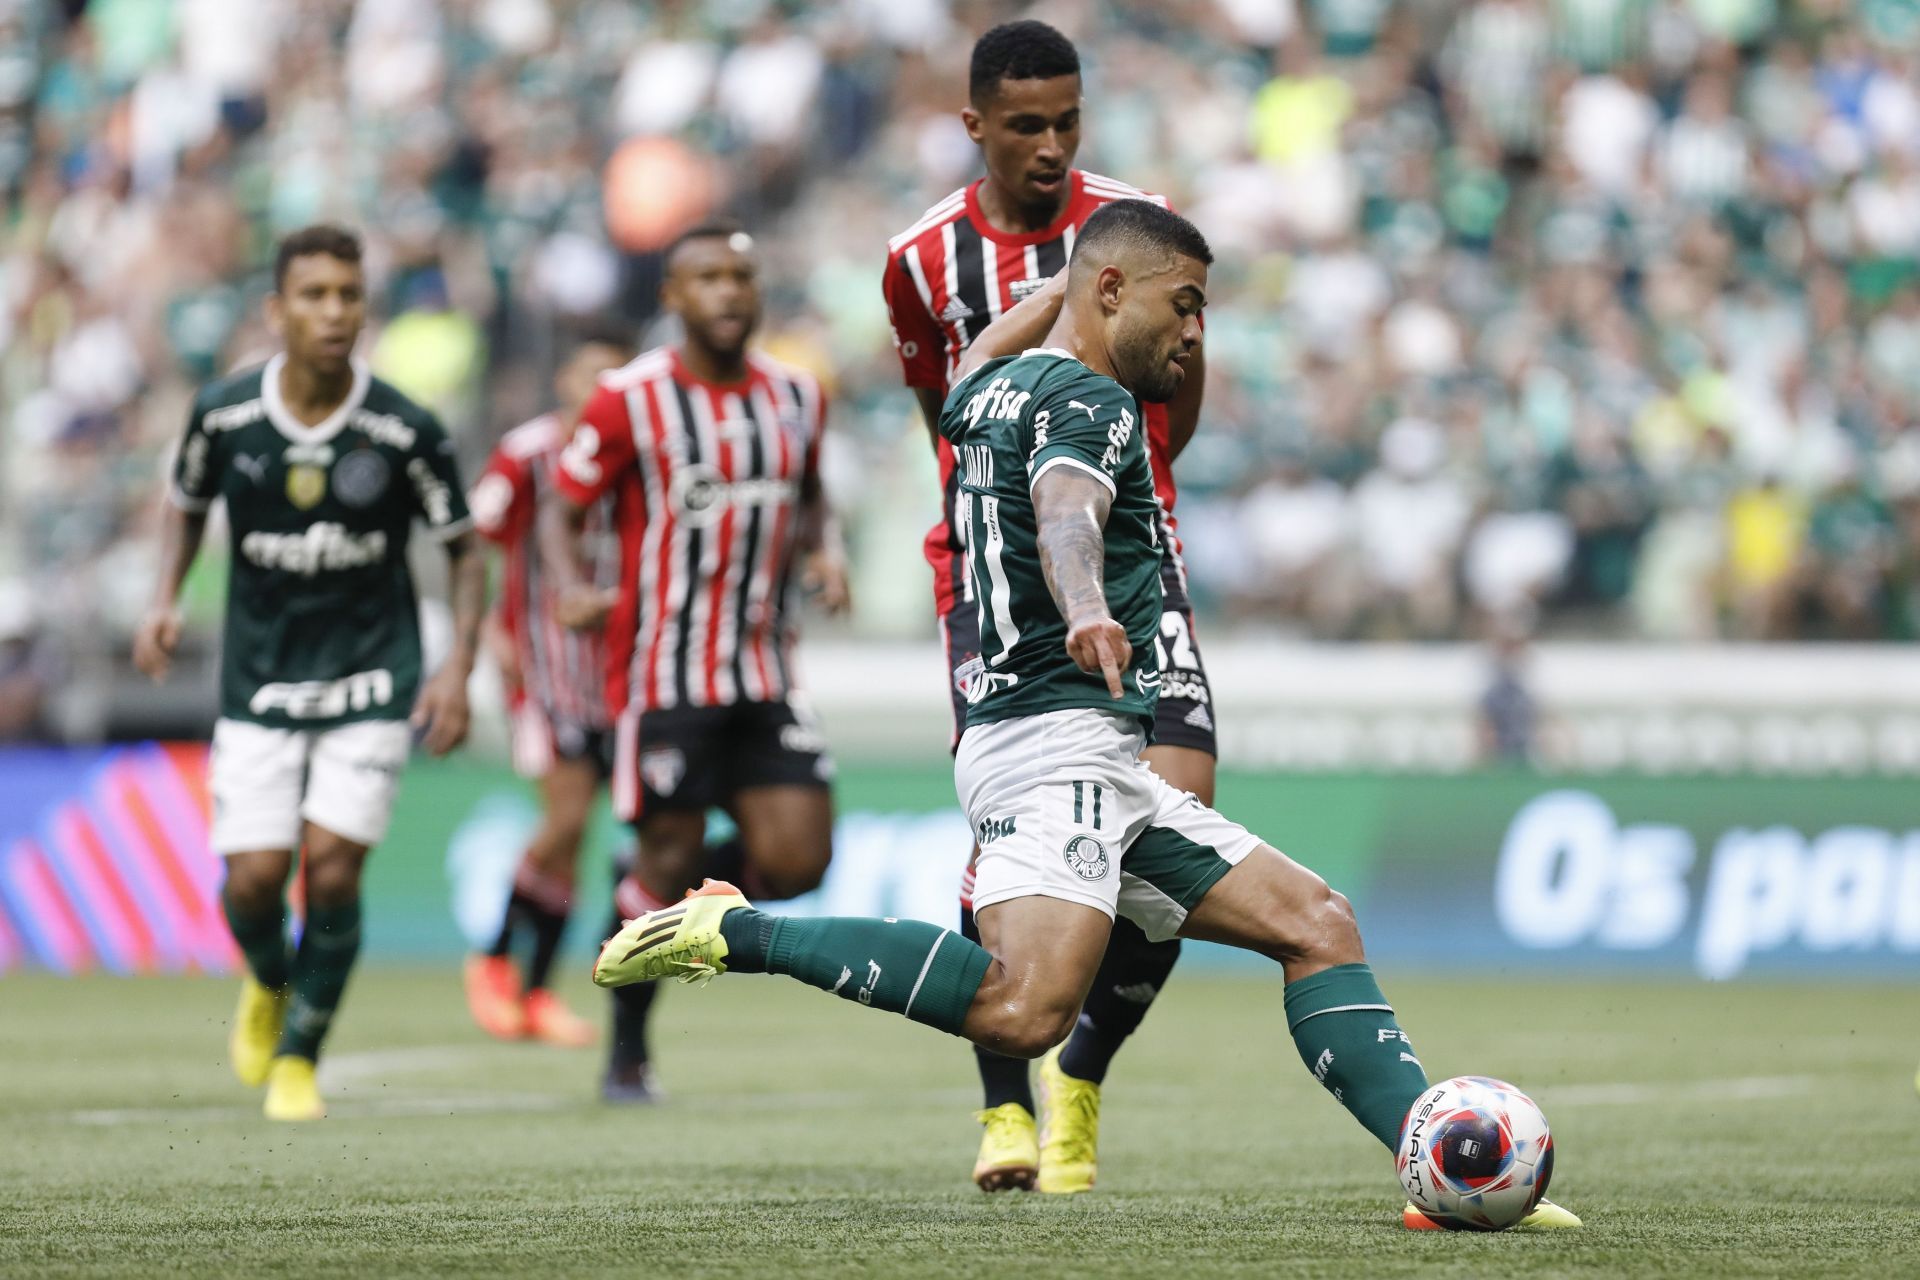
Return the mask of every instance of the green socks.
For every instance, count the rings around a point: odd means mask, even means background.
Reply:
[[[284,904],[277,896],[272,910],[258,915],[244,914],[223,890],[222,899],[223,912],[235,941],[255,979],[263,986],[276,990],[283,989],[289,981],[290,970],[286,932],[286,914]]]
[[[1329,1091],[1371,1133],[1392,1151],[1397,1149],[1401,1125],[1411,1105],[1427,1087],[1427,1077],[1367,964],[1338,965],[1288,984],[1284,999],[1289,1028],[1304,1064]]]
[[[346,984],[360,945],[361,908],[357,899],[344,905],[309,908],[302,937],[292,965],[292,993],[276,1055],[315,1059]]]
[[[952,931],[921,921],[846,917],[812,918],[780,917],[745,908],[727,912],[720,926],[729,950],[725,962],[729,971],[782,973],[847,999],[894,1012],[957,1036],[992,959],[987,951]]]

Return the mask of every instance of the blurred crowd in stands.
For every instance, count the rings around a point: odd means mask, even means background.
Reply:
[[[616,312],[653,340],[659,248],[690,221],[725,210],[759,233],[769,278],[766,345],[825,374],[839,405],[829,481],[851,524],[864,631],[917,636],[931,627],[916,541],[935,511],[931,462],[890,346],[879,282],[886,238],[979,169],[958,117],[972,36],[1007,17],[1040,16],[1076,39],[1088,71],[1084,166],[1169,195],[1214,241],[1207,412],[1180,471],[1182,527],[1202,610],[1240,625],[1336,638],[1437,638],[1520,633],[1661,638],[1911,638],[1920,622],[1920,0],[1069,0],[1028,6],[972,0],[0,0],[0,627],[0,683],[56,679],[90,643],[117,652],[149,590],[160,479],[194,384],[267,352],[260,307],[273,238],[322,217],[365,232],[378,325],[362,347],[379,372],[442,413],[471,464],[504,429],[540,410],[571,323]],[[220,577],[205,572],[192,597],[203,627],[217,611]]]

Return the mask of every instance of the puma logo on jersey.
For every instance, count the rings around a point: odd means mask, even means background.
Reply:
[[[264,483],[267,459],[246,454],[237,454],[233,461],[234,469],[247,476],[254,485],[258,486]]]
[[[1077,407],[1081,408],[1087,412],[1091,421],[1095,419],[1099,405],[1089,405],[1083,402],[1076,400],[1069,400],[1069,407]]]

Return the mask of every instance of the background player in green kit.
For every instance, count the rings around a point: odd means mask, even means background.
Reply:
[[[267,314],[285,349],[264,365],[204,386],[196,398],[175,466],[155,599],[134,640],[134,661],[154,679],[164,678],[181,629],[174,601],[198,550],[212,500],[224,498],[233,551],[223,642],[220,715],[211,752],[212,845],[226,860],[223,910],[249,969],[230,1036],[233,1069],[245,1084],[267,1084],[264,1113],[274,1120],[310,1120],[324,1115],[313,1066],[359,948],[361,864],[385,833],[414,729],[430,752],[444,754],[465,739],[468,683],[484,601],[484,575],[450,441],[435,417],[371,374],[352,354],[366,316],[358,238],[339,228],[316,226],[289,235],[278,248]],[[449,554],[454,645],[443,666],[424,680],[415,593],[405,554],[414,521],[423,521]],[[297,948],[288,949],[285,892],[297,850],[304,862],[305,918]]]
[[[858,1003],[895,1011],[1010,1056],[1036,1058],[1069,1034],[1119,912],[1154,939],[1182,936],[1226,942],[1278,960],[1287,979],[1283,1007],[1300,1056],[1316,1077],[1390,1152],[1427,1076],[1367,965],[1351,906],[1317,875],[1156,775],[1143,763],[1160,676],[1152,643],[1160,618],[1159,539],[1138,401],[1171,397],[1198,342],[1210,251],[1197,229],[1176,214],[1140,200],[1107,204],[1085,223],[1069,262],[1065,301],[1043,347],[983,361],[980,343],[968,353],[939,425],[960,452],[969,567],[980,608],[985,675],[975,682],[954,770],[961,801],[982,843],[974,898],[981,944],[926,922],[851,918],[792,919],[754,911],[734,887],[712,881],[680,904],[636,918],[603,947],[594,978],[608,987],[672,976],[693,980],[728,971],[784,973]]]

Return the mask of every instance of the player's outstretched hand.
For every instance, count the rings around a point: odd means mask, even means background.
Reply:
[[[1123,676],[1131,662],[1131,646],[1124,628],[1111,617],[1099,617],[1071,625],[1066,640],[1066,651],[1080,669],[1090,674],[1099,673],[1104,675],[1110,694],[1117,699],[1124,696]]]
[[[851,605],[851,597],[848,567],[844,555],[828,549],[816,549],[806,557],[802,571],[802,587],[817,599],[823,609],[830,615],[839,615],[847,612]]]
[[[134,635],[132,656],[135,667],[156,682],[162,681],[169,673],[172,657],[179,640],[181,625],[178,611],[171,607],[153,607],[144,617]]]
[[[618,599],[618,591],[614,589],[601,589],[588,586],[578,586],[565,589],[559,593],[555,603],[555,616],[562,625],[574,630],[590,630],[600,626]]]
[[[466,740],[469,723],[469,708],[467,690],[467,672],[457,663],[450,662],[443,665],[422,687],[409,721],[416,730],[423,730],[422,746],[435,757],[445,755]]]

